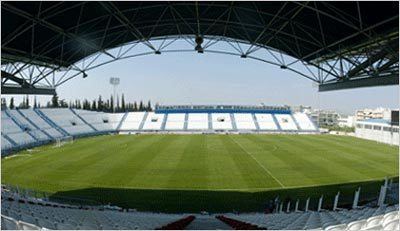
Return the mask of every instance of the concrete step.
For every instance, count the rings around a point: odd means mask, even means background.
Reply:
[[[196,219],[189,224],[186,228],[188,230],[231,230],[232,228],[226,224],[221,221],[217,219],[212,215],[211,216],[207,215],[196,215]]]

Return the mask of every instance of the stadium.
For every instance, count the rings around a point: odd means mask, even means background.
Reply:
[[[173,53],[222,54],[255,61],[296,75],[316,84],[320,92],[367,87],[398,86],[399,2],[95,2],[23,2],[3,1],[2,5],[2,87],[2,95],[53,95],[53,107],[39,107],[12,107],[2,103],[1,118],[1,229],[26,230],[51,229],[59,230],[170,229],[194,229],[351,230],[399,230],[399,136],[398,113],[383,125],[375,125],[376,120],[362,121],[356,126],[364,132],[359,136],[326,134],[308,114],[285,105],[203,104],[157,104],[144,110],[115,109],[113,100],[107,101],[109,110],[102,110],[98,100],[96,111],[90,107],[58,106],[57,91],[71,81],[82,82],[91,75],[91,70],[126,59]],[[111,85],[119,85],[119,79],[111,78]]]

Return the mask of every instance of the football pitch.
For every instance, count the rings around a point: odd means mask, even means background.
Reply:
[[[338,189],[348,192],[350,198],[357,183],[363,182],[365,194],[369,188],[374,190],[384,177],[398,177],[398,147],[381,144],[356,138],[330,135],[266,135],[256,134],[234,135],[109,135],[78,139],[61,147],[50,145],[39,147],[29,151],[23,151],[13,156],[2,159],[2,183],[46,192],[54,196],[86,199],[104,203],[110,202],[124,207],[139,208],[145,210],[175,211],[196,209],[223,210],[236,209],[252,210],[255,205],[257,210],[265,200],[277,195],[286,196],[293,192],[301,198],[313,194],[334,195]],[[240,203],[235,206],[230,203]]]

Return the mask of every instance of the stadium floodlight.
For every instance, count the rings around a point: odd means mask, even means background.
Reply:
[[[115,112],[115,107],[116,105],[114,103],[116,95],[116,88],[119,84],[120,82],[120,78],[115,77],[111,77],[110,80],[110,84],[113,85],[113,102],[112,100],[113,106],[113,112]]]

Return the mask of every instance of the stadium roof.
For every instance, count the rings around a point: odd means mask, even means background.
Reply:
[[[153,44],[151,39],[183,38],[187,36],[195,36],[195,45],[201,45],[204,38],[211,37],[215,39],[228,38],[231,43],[242,43],[257,47],[274,50],[322,71],[334,77],[333,84],[346,78],[371,77],[370,69],[377,77],[398,75],[398,2],[221,2],[54,2],[16,2],[2,2],[2,38],[1,51],[2,65],[11,65],[17,63],[47,67],[56,70],[68,69],[78,62],[96,53],[101,53],[116,59],[116,55],[109,52],[109,49],[118,47],[133,41],[142,43],[155,53],[160,52]],[[14,72],[2,68],[2,79],[11,79],[16,76]],[[329,82],[321,76],[311,79],[321,84]],[[239,52],[241,57],[251,56],[251,49]],[[351,63],[348,68],[338,68],[336,65],[343,62]],[[287,62],[280,63],[281,69],[291,69]],[[369,85],[380,85],[377,81]],[[377,66],[371,66],[377,62],[381,63]]]

